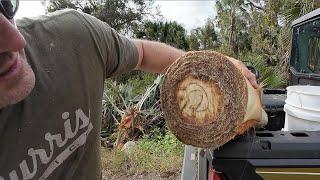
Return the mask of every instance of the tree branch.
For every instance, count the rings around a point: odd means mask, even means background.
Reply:
[[[249,4],[251,6],[255,8],[260,10],[264,10],[264,8],[255,4],[255,3],[249,0],[246,1],[248,1],[247,6]]]

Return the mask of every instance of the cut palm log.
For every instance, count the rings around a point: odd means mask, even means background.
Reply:
[[[261,98],[261,88],[255,89],[236,66],[230,60],[230,58],[214,51],[197,51],[187,53],[175,61],[168,69],[165,75],[164,82],[161,88],[161,103],[166,121],[168,127],[179,140],[186,144],[196,146],[194,147],[212,148],[216,149],[236,136],[245,132],[250,128],[258,124],[266,124],[267,120],[266,114],[262,107]]]

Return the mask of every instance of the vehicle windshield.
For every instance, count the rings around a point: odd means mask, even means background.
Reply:
[[[298,72],[307,73],[311,73],[320,74],[320,19],[316,19],[296,27],[294,27],[293,32],[293,41],[292,58],[291,62],[294,67]]]

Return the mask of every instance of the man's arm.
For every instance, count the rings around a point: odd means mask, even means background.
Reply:
[[[135,40],[132,40],[137,48],[139,53],[139,58],[138,63],[135,69],[141,70],[147,72],[156,73],[160,73],[165,74],[166,70],[178,57],[182,56],[185,52],[183,51],[167,45],[166,44],[152,41],[133,39]]]
[[[164,74],[169,66],[179,57],[183,55],[185,52],[181,50],[175,48],[162,43],[151,41],[134,39],[133,42],[138,49],[139,57],[138,63],[135,69],[136,69],[148,72],[156,73],[160,73]],[[249,70],[247,68],[241,61],[229,57],[228,59],[240,70],[254,87],[257,88],[258,86],[255,75]]]

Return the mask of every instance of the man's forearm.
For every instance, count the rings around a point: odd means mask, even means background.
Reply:
[[[134,39],[135,40],[132,40],[136,46],[139,52],[139,62],[137,66],[136,65],[136,69],[142,70],[147,72],[158,73],[165,73],[166,69],[179,57],[185,53],[184,51],[175,48],[162,43],[151,41],[142,40],[138,40]]]

